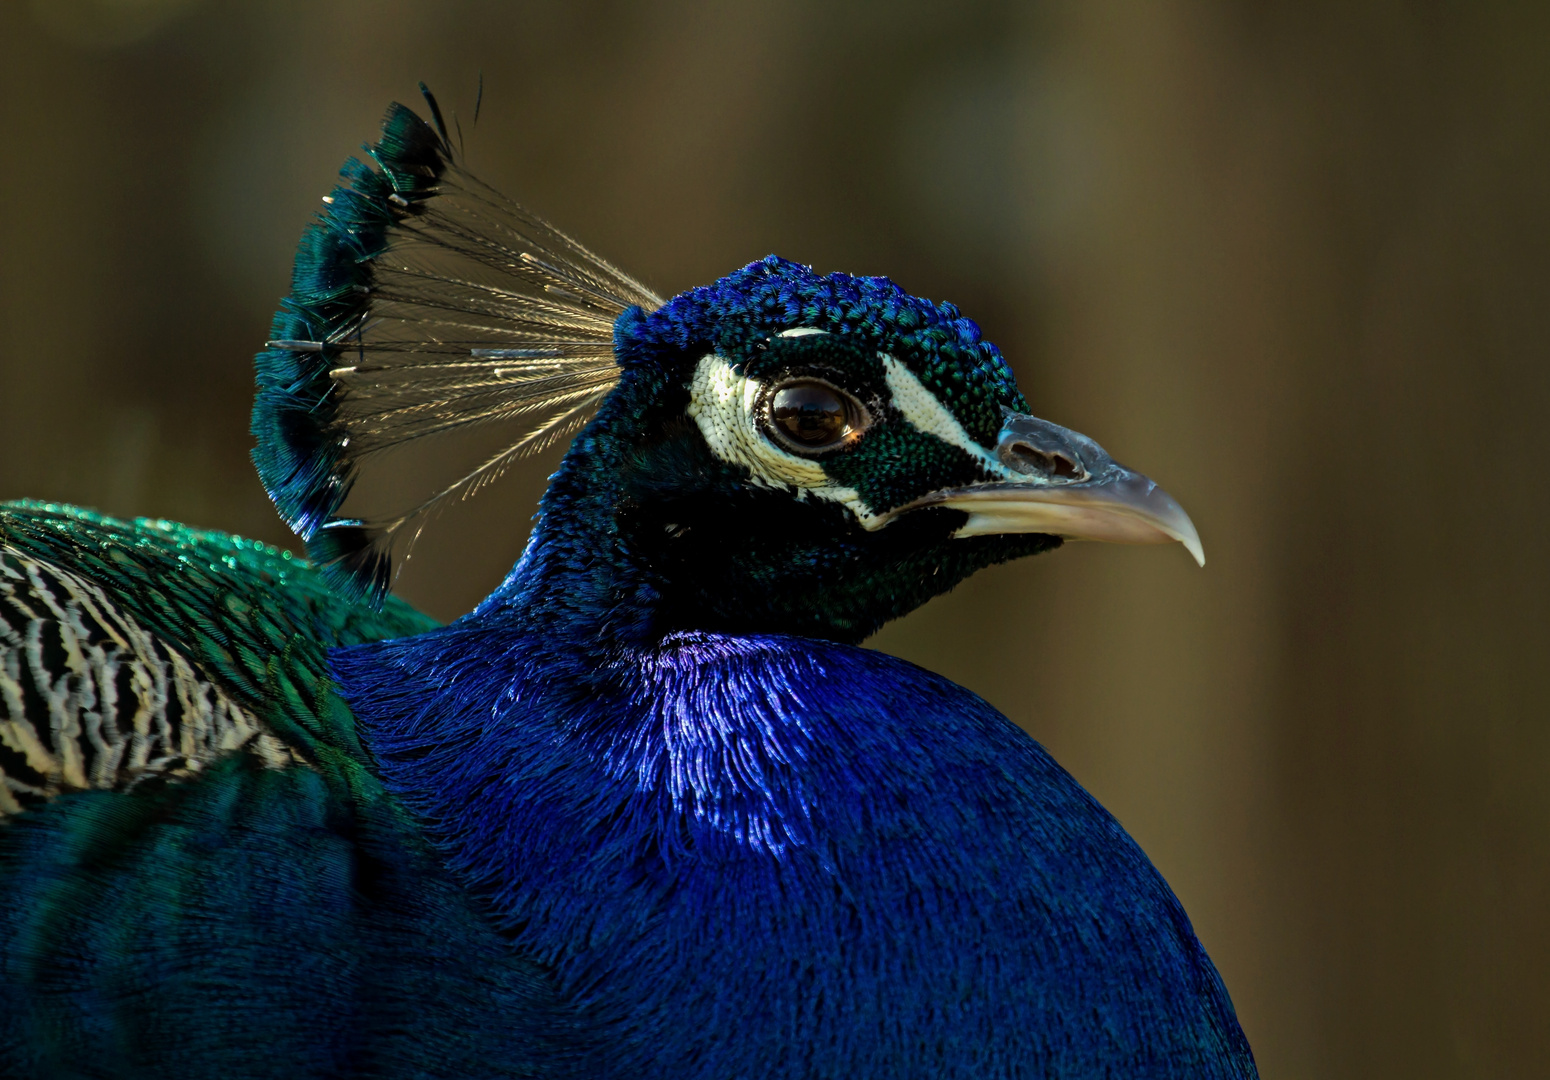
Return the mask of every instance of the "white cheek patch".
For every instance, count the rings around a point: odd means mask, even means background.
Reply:
[[[1007,468],[993,453],[972,439],[955,416],[919,380],[906,366],[887,354],[880,354],[893,405],[911,425],[920,431],[938,438],[975,459],[993,476],[1005,480],[1028,481],[1030,477]]]
[[[799,498],[816,497],[846,506],[865,528],[878,518],[853,489],[833,483],[818,463],[788,452],[771,441],[760,428],[756,411],[763,386],[759,381],[739,375],[726,360],[714,353],[699,360],[690,388],[689,416],[694,420],[711,451],[719,460],[748,468],[753,483],[770,488],[797,488]],[[787,330],[787,336],[799,336]]]

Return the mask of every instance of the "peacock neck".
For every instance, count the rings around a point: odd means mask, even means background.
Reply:
[[[623,522],[632,498],[627,486],[642,431],[650,431],[683,407],[682,394],[654,367],[627,368],[599,412],[578,436],[547,487],[525,552],[499,587],[467,619],[500,624],[504,629],[566,639],[573,646],[609,648],[646,645],[660,638],[665,630],[661,616],[663,590],[660,576]]]

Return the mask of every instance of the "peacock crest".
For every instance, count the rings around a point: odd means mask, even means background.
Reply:
[[[258,390],[253,416],[254,462],[281,515],[306,542],[308,554],[341,592],[379,607],[392,582],[395,557],[406,553],[431,513],[448,499],[472,495],[519,459],[579,430],[619,378],[612,350],[617,316],[634,306],[651,312],[663,302],[647,287],[483,182],[463,167],[435,98],[421,85],[433,122],[396,103],[388,110],[381,138],[341,170],[341,180],[300,242],[291,289],[274,321],[266,349],[256,358]],[[341,512],[364,462],[425,437],[498,426],[512,430],[509,441],[407,507],[367,519]]]

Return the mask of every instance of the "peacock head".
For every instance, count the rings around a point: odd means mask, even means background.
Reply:
[[[1091,439],[1033,416],[1002,356],[955,307],[913,297],[885,278],[827,274],[772,256],[666,301],[469,176],[456,162],[444,131],[395,105],[369,166],[353,163],[301,247],[292,294],[260,359],[255,460],[275,501],[340,587],[378,600],[390,584],[393,544],[438,498],[476,488],[525,450],[584,426],[551,482],[527,554],[489,604],[575,602],[634,612],[624,622],[650,633],[689,629],[791,633],[856,641],[983,567],[1078,539],[1147,543],[1179,541],[1203,564],[1198,534],[1178,504],[1147,478],[1118,464]],[[530,423],[520,438],[404,515],[375,523],[339,513],[359,465],[377,452],[434,433],[521,417]]]
[[[568,515],[596,536],[599,513],[638,573],[652,582],[657,628],[781,631],[856,641],[988,565],[1055,547],[1063,537],[1134,542],[1179,541],[1201,558],[1196,531],[1176,502],[1146,478],[1119,465],[1091,439],[1033,416],[1001,354],[957,308],[912,297],[886,278],[827,274],[772,256],[647,312],[633,307],[618,318],[614,336],[622,383],[575,446],[540,527],[566,531]]]

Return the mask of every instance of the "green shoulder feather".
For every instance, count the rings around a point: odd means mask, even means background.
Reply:
[[[143,661],[117,694],[119,711],[128,713],[123,697],[139,684],[148,699],[150,682],[162,667],[176,690],[180,670],[192,676],[193,689],[180,689],[185,704],[161,710],[188,724],[189,702],[203,693],[236,717],[231,732],[207,734],[202,749],[213,752],[252,729],[338,780],[360,781],[364,758],[351,715],[327,676],[326,659],[329,648],[425,632],[438,624],[394,597],[379,611],[341,599],[306,561],[259,542],[157,520],[120,521],[74,507],[28,502],[0,503],[0,634],[9,629],[15,654],[42,622],[59,637],[53,668],[34,673],[35,688],[75,679],[83,685],[71,716],[0,717],[0,738],[12,751],[12,775],[20,771],[16,751],[37,743],[36,772],[65,772],[70,787],[124,786],[151,766],[127,762],[137,735],[129,717],[121,721],[123,747],[114,742],[104,699],[115,691],[101,671],[105,661],[126,664],[137,647]],[[186,770],[190,765],[190,733],[175,733],[154,760]],[[19,686],[11,712],[62,712],[57,702],[45,702],[39,689]],[[48,660],[40,650],[20,660],[21,673]],[[81,747],[52,745],[64,742],[72,731]],[[118,769],[104,769],[109,755],[117,755]],[[107,645],[92,652],[94,635]],[[109,732],[106,743],[90,727]]]

